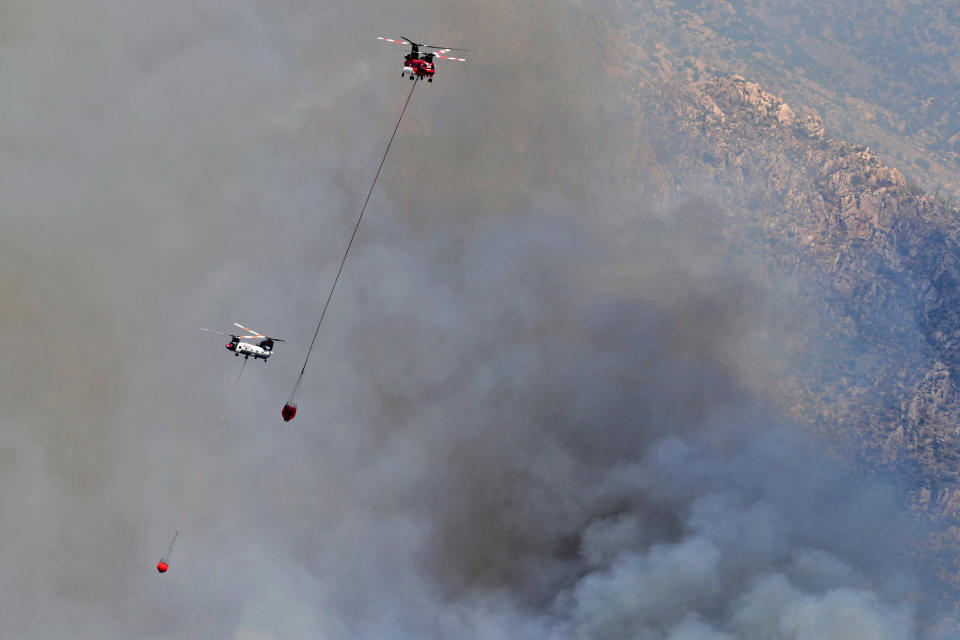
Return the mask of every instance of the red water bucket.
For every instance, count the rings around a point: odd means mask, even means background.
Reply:
[[[157,569],[160,574],[164,573],[168,570],[169,566],[169,564],[162,559],[158,562],[157,567]]]
[[[282,417],[285,422],[289,422],[296,416],[297,410],[296,404],[289,403],[285,404],[282,410]]]

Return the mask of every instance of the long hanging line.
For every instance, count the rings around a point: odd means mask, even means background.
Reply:
[[[353,242],[356,236],[364,214],[388,154],[403,118],[419,78],[414,77],[414,81],[379,165],[343,255],[329,293],[321,313],[319,321],[307,352],[303,366],[292,391],[289,399],[282,411],[282,418],[288,422],[296,416],[296,397],[315,342],[344,266],[346,260]]]
[[[168,553],[159,560],[157,570],[161,573],[165,573],[168,569],[173,553],[175,543],[180,531],[183,527],[186,516],[193,502],[203,476],[205,469],[214,449],[227,417],[239,383],[245,369],[246,362],[245,358],[231,391],[226,400],[223,411],[194,481],[188,492],[187,496],[177,521],[177,527],[169,545]]]

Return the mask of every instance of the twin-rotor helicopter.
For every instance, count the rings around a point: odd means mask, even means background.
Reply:
[[[251,335],[241,335],[237,332],[228,332],[203,328],[200,330],[230,336],[231,340],[224,346],[238,357],[242,355],[247,359],[252,356],[256,359],[266,360],[272,355],[275,342],[287,342],[284,339],[269,337],[237,323],[233,324]],[[258,344],[244,342],[248,339],[260,339]]]
[[[434,57],[454,61],[465,62],[465,58],[451,57],[442,54],[452,51],[467,51],[463,49],[458,49],[417,43],[401,35],[402,40],[397,40],[378,36],[377,39],[387,42],[412,47],[405,57],[402,77],[409,75],[410,80],[425,79],[432,84],[435,71]],[[435,49],[438,51],[420,52],[421,48],[426,49]]]

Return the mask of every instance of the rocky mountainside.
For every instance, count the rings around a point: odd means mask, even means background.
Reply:
[[[893,164],[931,192],[942,191],[956,197],[960,193],[960,96],[955,89],[960,83],[960,8],[954,3],[913,0],[858,0],[840,3],[784,3],[765,0],[655,0],[640,6],[620,2],[619,10],[630,30],[620,30],[624,43],[643,63],[647,72],[665,73],[671,71],[737,73],[760,81],[769,91],[819,110],[836,134],[874,148],[888,164]]]
[[[819,116],[808,110],[794,108],[738,75],[667,88],[661,103],[677,106],[662,128],[680,148],[675,165],[658,173],[672,178],[648,187],[661,190],[664,200],[682,196],[690,184],[707,184],[711,193],[720,195],[725,213],[742,217],[724,230],[731,242],[744,240],[769,257],[780,268],[827,283],[823,296],[827,333],[862,352],[875,352],[880,362],[871,373],[882,375],[872,391],[858,391],[867,408],[880,404],[888,416],[858,419],[865,447],[878,449],[889,460],[915,457],[926,467],[943,467],[938,476],[951,483],[956,479],[953,440],[957,434],[933,425],[949,426],[956,398],[949,381],[960,369],[957,322],[960,305],[956,209],[926,196],[896,169],[882,165],[871,150],[826,137]],[[855,370],[845,371],[843,363],[831,363],[837,370],[814,366],[821,384],[803,388],[815,406],[829,407],[832,400],[821,387],[843,379],[864,377]],[[941,491],[933,491],[943,506],[952,501]],[[818,420],[825,423],[832,419],[829,411]],[[883,398],[895,388],[897,398]],[[807,406],[795,414],[807,416]]]
[[[935,101],[905,107],[909,99],[865,82],[860,95],[888,106],[884,122],[860,116],[864,104],[813,87],[803,76],[820,68],[796,52],[817,49],[818,38],[755,25],[787,25],[787,16],[776,17],[770,2],[717,2],[653,2],[641,22],[607,23],[606,72],[625,86],[636,121],[635,147],[621,174],[664,208],[691,201],[705,203],[700,214],[715,218],[713,241],[732,253],[758,255],[773,272],[790,275],[798,283],[796,295],[818,310],[816,324],[785,334],[778,401],[797,420],[846,451],[855,450],[856,463],[868,468],[893,470],[907,481],[912,509],[933,527],[932,540],[917,556],[939,567],[945,600],[952,601],[960,582],[960,385],[954,384],[960,374],[960,212],[953,197],[930,193],[886,159],[900,156],[913,176],[918,167],[933,167],[924,183],[957,192],[955,107]],[[923,64],[933,53],[924,49],[913,65],[924,74],[911,91],[935,94],[956,69],[939,76]],[[882,54],[857,48],[870,38],[859,32],[829,49],[882,61]],[[777,69],[780,87],[800,78],[790,103],[761,81]],[[954,37],[953,22],[936,19],[925,33],[934,40]],[[749,52],[762,33],[769,46],[782,34],[780,59],[764,48]],[[838,29],[863,12],[839,10],[841,17],[819,10],[821,20],[836,19]],[[917,4],[898,3],[923,16],[944,17]],[[909,157],[891,151],[902,147],[913,149]],[[863,144],[867,140],[881,145],[880,153]],[[813,10],[793,7],[786,13]]]

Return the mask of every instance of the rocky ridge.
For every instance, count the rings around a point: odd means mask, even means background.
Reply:
[[[952,382],[960,371],[960,212],[948,201],[928,196],[897,169],[884,165],[872,149],[827,136],[821,116],[811,108],[791,105],[740,75],[644,79],[636,84],[631,100],[637,107],[644,132],[638,135],[634,178],[663,205],[698,197],[717,204],[721,218],[717,240],[732,251],[746,250],[801,282],[800,294],[819,311],[818,327],[785,340],[784,353],[793,370],[783,370],[780,400],[784,409],[823,438],[859,450],[857,463],[867,468],[887,467],[908,479],[911,506],[936,530],[931,547],[948,590],[955,588],[960,535],[960,390]]]
[[[655,0],[642,6],[616,2],[618,17],[598,16],[601,70],[621,88],[634,132],[627,158],[616,158],[611,171],[671,217],[701,216],[681,229],[711,234],[707,240],[732,257],[749,255],[797,285],[789,294],[816,313],[815,321],[771,329],[781,337],[777,381],[763,394],[863,470],[887,469],[904,480],[911,508],[933,532],[916,558],[937,568],[943,587],[934,597],[960,617],[960,387],[954,383],[960,373],[960,220],[955,93],[960,35],[949,4],[883,0],[817,7],[752,0]],[[903,48],[911,59],[895,63],[885,58]],[[879,33],[888,45],[870,49]],[[944,637],[956,637],[960,624],[955,625]]]
[[[855,0],[843,3],[784,3],[765,0],[652,0],[641,7],[628,3],[617,3],[629,30],[618,26],[621,44],[629,42],[643,67],[693,75],[738,73],[758,80],[771,91],[819,110],[840,136],[869,144],[884,158],[929,190],[960,196],[960,100],[956,91],[960,76],[960,10],[954,3],[911,0]]]

